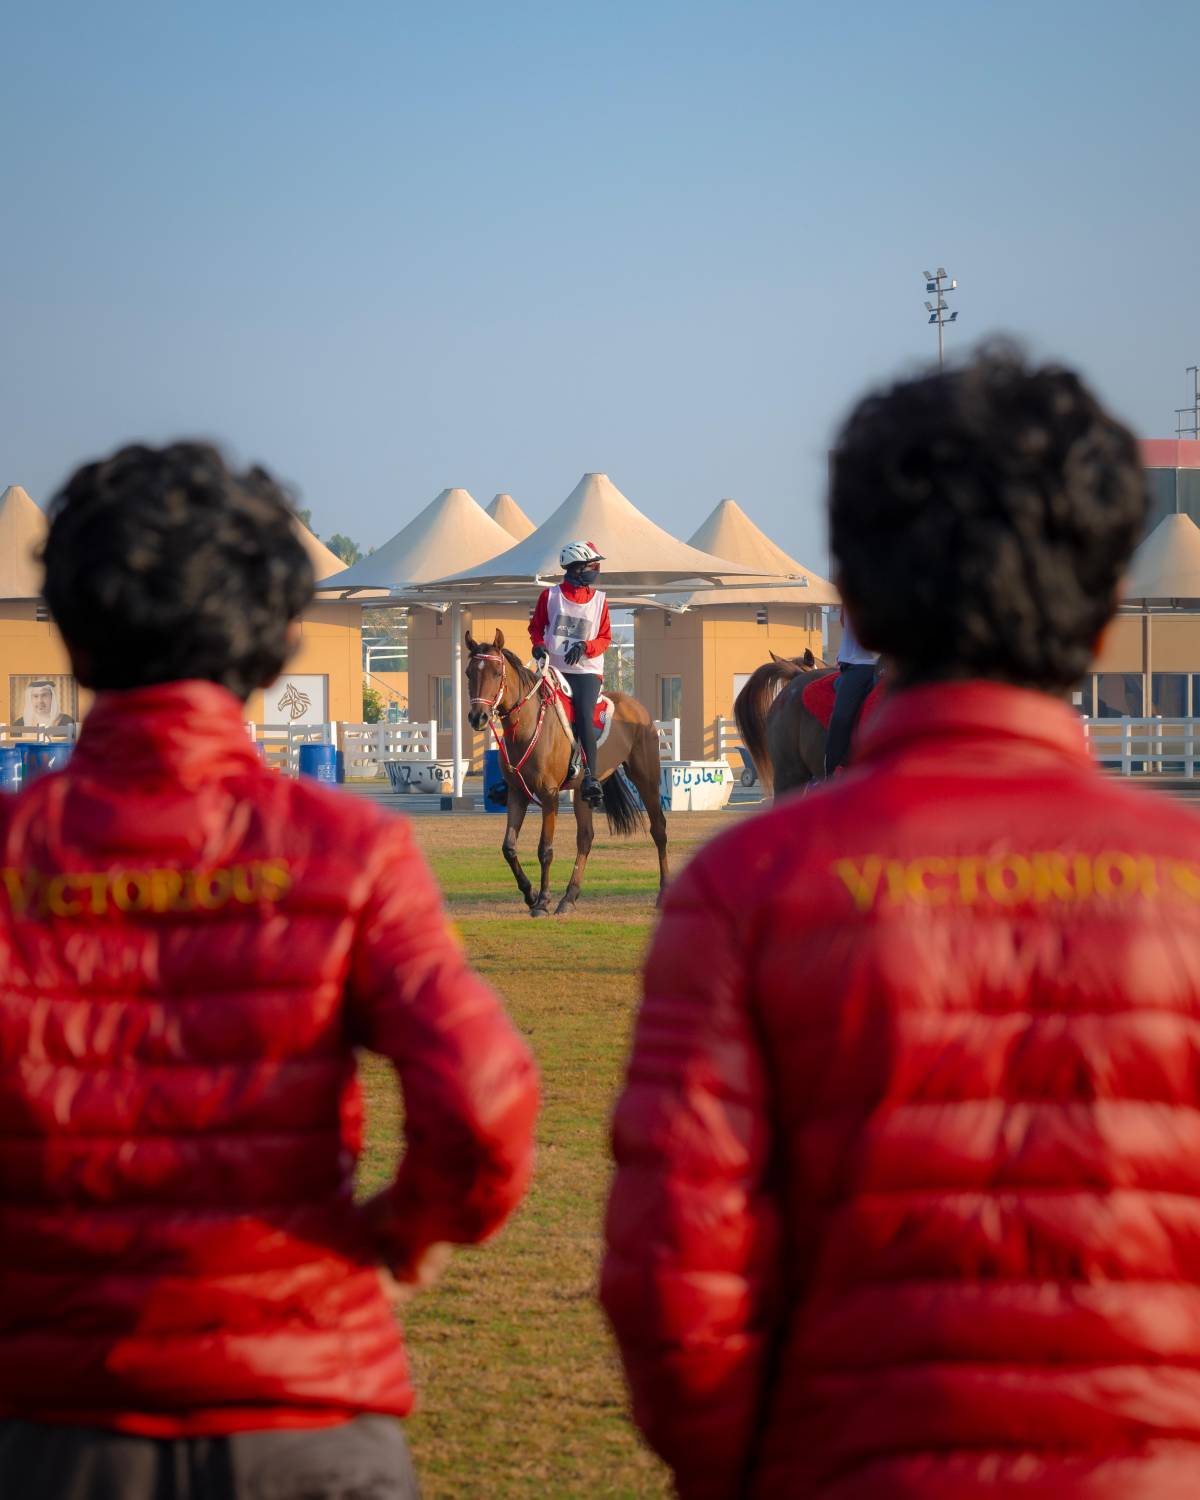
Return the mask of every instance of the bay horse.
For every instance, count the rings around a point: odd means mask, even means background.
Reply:
[[[469,722],[476,732],[490,727],[498,747],[508,793],[503,852],[532,917],[548,915],[550,907],[550,876],[560,793],[580,787],[582,774],[569,778],[574,739],[563,726],[554,702],[555,689],[546,671],[531,672],[504,644],[504,633],[497,628],[492,644],[479,644],[468,632],[466,676],[470,698]],[[659,741],[656,726],[645,708],[629,695],[611,692],[613,722],[599,752],[595,773],[601,783],[610,831],[626,837],[644,827],[644,818],[619,771],[623,768],[642,800],[659,857],[659,901],[668,879],[666,820],[661,806]],[[575,909],[594,837],[593,810],[578,793],[573,799],[576,824],[576,857],[570,880],[554,914],[566,915]],[[537,897],[518,857],[518,838],[529,808],[536,801],[542,814],[538,852],[541,876]]]
[[[734,712],[740,735],[766,792],[778,795],[806,787],[825,776],[826,726],[803,704],[804,689],[814,680],[836,674],[837,668],[818,668],[811,649],[801,657],[786,659],[771,652],[771,661],[755,669],[735,699]]]

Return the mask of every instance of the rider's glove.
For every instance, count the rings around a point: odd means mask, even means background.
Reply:
[[[544,646],[533,646],[532,655],[534,661],[540,664],[545,662],[548,658],[548,652]]]
[[[572,667],[576,666],[583,656],[585,647],[583,641],[576,641],[569,648],[565,654],[565,662],[568,667]]]

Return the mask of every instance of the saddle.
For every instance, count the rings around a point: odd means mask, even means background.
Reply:
[[[828,730],[834,712],[836,689],[839,673],[835,671],[816,676],[803,687],[801,696],[804,707]],[[855,724],[856,733],[868,722],[878,708],[884,696],[885,684],[881,678],[863,702]]]
[[[557,668],[547,667],[547,677],[555,690],[558,702],[557,706],[563,719],[563,724],[569,734],[573,734],[574,711],[573,706],[573,696],[569,681]],[[613,706],[611,700],[602,691],[597,701],[594,717],[594,725],[599,735],[603,734],[607,726],[607,720]]]

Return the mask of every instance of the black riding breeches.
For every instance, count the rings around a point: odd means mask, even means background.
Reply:
[[[596,733],[594,721],[596,704],[603,684],[601,676],[591,673],[577,673],[565,672],[564,675],[572,690],[573,718],[575,733],[584,753],[589,771],[595,776],[597,765]]]
[[[847,664],[841,666],[835,689],[835,704],[827,734],[825,769],[827,777],[848,760],[854,728],[860,712],[876,681],[878,668],[871,664]]]

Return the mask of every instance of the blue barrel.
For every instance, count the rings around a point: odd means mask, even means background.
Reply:
[[[22,772],[22,785],[27,786],[47,772],[61,770],[66,766],[71,754],[71,745],[65,742],[49,743],[38,742],[20,745]]]
[[[491,813],[505,814],[507,810],[504,797],[496,798],[491,795],[494,788],[506,792],[506,782],[502,771],[499,751],[493,747],[484,751],[484,811]]]
[[[0,793],[15,793],[21,789],[22,763],[21,746],[0,746]]]
[[[324,743],[305,743],[300,745],[298,754],[299,774],[329,784],[336,784],[338,780],[338,754],[335,745]]]

